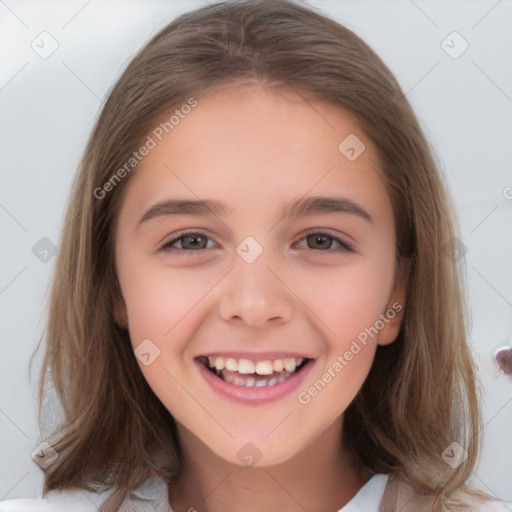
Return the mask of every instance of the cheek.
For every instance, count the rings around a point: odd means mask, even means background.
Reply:
[[[315,312],[323,324],[327,329],[326,334],[329,338],[346,341],[355,337],[364,329],[373,325],[385,308],[390,294],[393,278],[393,264],[391,259],[368,258],[356,264],[345,267],[339,267],[336,271],[324,269],[320,272],[316,270],[314,279],[309,276],[304,278],[304,293],[307,298],[304,302]],[[313,281],[316,286],[310,286]]]
[[[362,387],[367,377],[373,363],[375,352],[375,345],[363,346],[357,354],[349,350],[345,351],[341,350],[334,354],[328,365],[313,377],[310,388],[306,389],[317,410],[311,413],[323,418],[326,424],[330,424],[345,411]]]
[[[143,351],[151,353],[151,362],[147,365],[139,358],[138,362],[140,370],[151,388],[178,420],[185,420],[188,409],[193,406],[183,398],[183,389],[179,383],[186,381],[190,367],[181,364],[187,355],[188,341],[193,338],[197,323],[197,316],[206,300],[206,296],[211,287],[212,273],[206,274],[200,271],[167,268],[162,265],[141,264],[127,265],[119,275],[127,311],[130,340],[137,356],[138,347],[148,347]]]
[[[182,330],[190,324],[190,317],[195,309],[205,297],[212,286],[210,282],[212,275],[200,271],[192,272],[182,269],[171,269],[161,265],[135,265],[130,268],[126,268],[123,274],[124,279],[120,276],[123,296],[126,304],[130,336],[134,347],[144,339],[149,338],[162,349],[170,345],[174,348],[178,348],[184,334]],[[173,344],[168,343],[173,337]],[[181,333],[177,338],[176,333]]]

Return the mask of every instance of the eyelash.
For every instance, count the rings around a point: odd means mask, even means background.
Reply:
[[[185,238],[199,236],[206,238],[207,240],[211,240],[211,238],[200,232],[193,232],[189,231],[180,233],[176,236],[162,245],[160,250],[164,252],[174,252],[191,253],[203,251],[207,249],[183,249],[172,247],[176,242]],[[306,239],[314,235],[318,235],[326,237],[338,243],[342,247],[338,250],[351,252],[355,252],[354,247],[350,244],[344,241],[339,238],[324,232],[319,232],[313,231],[302,236],[298,241]],[[336,252],[329,248],[324,250],[318,249],[309,249],[316,252]]]

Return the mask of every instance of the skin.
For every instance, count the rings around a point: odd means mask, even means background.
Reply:
[[[392,343],[398,334],[402,314],[398,312],[306,406],[297,401],[297,392],[309,389],[350,347],[353,340],[395,302],[404,303],[404,285],[397,272],[395,258],[395,227],[391,202],[379,174],[380,163],[375,147],[360,128],[355,118],[340,108],[304,99],[289,89],[272,89],[257,84],[227,87],[200,98],[198,106],[144,158],[129,182],[120,212],[116,238],[116,264],[124,303],[116,305],[116,321],[128,328],[134,349],[148,337],[161,353],[148,367],[138,363],[150,386],[177,421],[180,442],[186,462],[179,484],[171,490],[170,502],[176,512],[195,508],[198,512],[257,511],[339,510],[358,492],[369,476],[358,473],[348,457],[341,435],[344,412],[364,383],[373,361],[377,346]],[[255,353],[293,350],[315,360],[314,366],[298,390],[267,404],[247,405],[224,398],[209,387],[193,360],[204,353],[239,351]],[[307,195],[343,196],[356,202],[372,215],[373,224],[353,214],[323,213],[283,220],[280,213],[285,204]],[[191,199],[219,199],[233,210],[229,215],[180,215],[159,217],[138,224],[145,212],[158,201],[177,197]],[[236,247],[250,235],[264,248],[262,254],[250,265],[236,253]],[[355,134],[367,147],[355,161],[349,161],[337,146],[350,134]],[[183,229],[203,233],[200,249],[191,249],[190,239],[175,242],[173,253],[160,248]],[[236,454],[248,442],[255,444],[262,457],[254,467],[245,467]],[[325,232],[353,245],[352,253],[329,239],[319,248],[306,234]]]

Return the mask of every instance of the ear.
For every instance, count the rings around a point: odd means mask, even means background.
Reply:
[[[396,269],[394,287],[385,309],[379,318],[384,323],[384,327],[379,332],[377,340],[377,344],[383,346],[388,345],[395,341],[399,333],[404,315],[406,292],[409,270],[409,260],[399,262]]]
[[[113,300],[113,315],[115,323],[121,328],[128,329],[128,318],[126,306],[122,297],[116,296]]]

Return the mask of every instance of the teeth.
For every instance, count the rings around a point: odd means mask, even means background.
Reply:
[[[272,377],[270,380],[262,379],[256,379],[251,376],[247,377],[231,373],[225,375],[224,378],[225,381],[236,386],[243,387],[260,387],[273,386],[282,382],[291,376],[284,373],[276,377]]]
[[[282,372],[284,368],[284,363],[282,359],[278,359],[273,362],[273,367],[274,371],[278,372]]]
[[[260,375],[271,375],[273,372],[273,363],[270,361],[258,361],[256,365],[256,373]]]
[[[214,368],[219,371],[225,369],[232,372],[236,372],[245,375],[255,374],[265,376],[271,375],[275,372],[279,373],[284,371],[292,373],[303,363],[304,358],[287,358],[281,359],[260,361],[256,362],[246,359],[241,359],[217,357],[208,357],[208,363],[210,368]],[[253,385],[258,386],[267,385],[267,381],[260,380],[253,381],[255,382],[247,385]],[[261,384],[262,381],[266,384]],[[252,382],[248,380],[247,382]]]
[[[296,368],[297,364],[296,363],[296,359],[294,358],[286,358],[288,359],[284,359],[284,365],[285,369],[289,372],[294,372]]]
[[[254,378],[250,377],[249,377],[244,381],[243,385],[247,387],[253,387],[255,385],[255,381]]]
[[[232,358],[227,358],[225,361],[225,368],[230,371],[237,371],[238,369],[238,363],[236,359]]]
[[[215,359],[215,363],[213,366],[219,371],[224,369],[224,359],[220,357],[219,357]]]
[[[240,359],[238,363],[238,369],[237,371],[242,374],[251,374],[255,373],[257,366],[252,361],[245,359]]]

